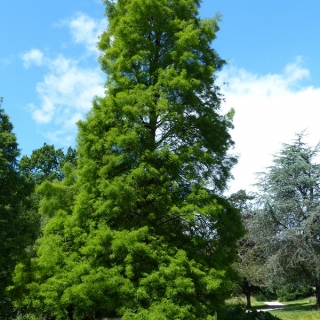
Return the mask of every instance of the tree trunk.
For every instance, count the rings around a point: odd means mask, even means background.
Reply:
[[[92,315],[86,316],[81,320],[95,320],[95,314],[93,311]]]
[[[243,281],[242,290],[246,297],[247,302],[246,309],[250,309],[251,307],[251,285],[249,281],[245,278]]]
[[[320,284],[319,282],[316,286],[316,308],[319,309],[320,309]]]
[[[250,290],[249,290],[245,292],[247,302],[246,309],[251,309],[251,294]]]
[[[68,315],[68,319],[71,320],[73,320],[74,307],[73,305],[69,305],[67,308]]]

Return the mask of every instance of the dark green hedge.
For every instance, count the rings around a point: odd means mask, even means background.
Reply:
[[[268,312],[264,312],[255,310],[251,310],[246,312],[246,310],[238,306],[236,307],[228,310],[226,316],[224,320],[281,320],[279,317],[275,316]]]

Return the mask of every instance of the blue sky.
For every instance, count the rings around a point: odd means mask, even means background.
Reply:
[[[318,17],[320,6],[319,0],[264,1],[241,0],[204,0],[199,13],[204,17],[212,17],[219,11],[222,15],[218,37],[212,45],[221,56],[229,62],[219,74],[218,81],[227,100],[221,109],[225,112],[234,106],[236,113],[232,135],[236,145],[234,152],[240,155],[239,163],[233,170],[235,179],[230,185],[230,193],[242,188],[253,191],[254,172],[263,171],[265,167],[271,164],[273,154],[279,150],[282,142],[291,142],[295,133],[307,128],[308,133],[307,142],[314,146],[320,139],[319,117],[320,113],[320,21]],[[22,154],[29,154],[46,142],[60,148],[75,144],[76,131],[75,121],[83,117],[90,108],[93,96],[103,94],[105,75],[101,72],[97,61],[98,53],[95,46],[96,38],[107,25],[104,15],[104,7],[100,0],[0,0],[0,96],[4,97],[3,108],[10,115]]]

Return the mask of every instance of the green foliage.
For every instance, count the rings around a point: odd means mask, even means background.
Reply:
[[[270,312],[266,312],[254,310],[248,311],[247,311],[239,306],[234,308],[228,310],[227,315],[224,319],[225,320],[280,320],[280,318],[276,316],[271,314]]]
[[[62,190],[59,197],[51,197],[52,194],[58,195],[54,192],[50,193],[49,189],[55,189],[55,181],[61,181],[66,178],[65,173],[71,171],[72,167],[76,167],[77,163],[77,151],[70,146],[65,154],[62,149],[55,149],[54,145],[48,145],[45,143],[41,148],[33,150],[31,156],[23,156],[19,161],[18,166],[20,173],[33,187],[33,191],[30,197],[32,199],[34,211],[38,212],[40,201],[45,202],[40,213],[41,217],[41,225],[38,231],[40,235],[41,230],[46,223],[49,217],[53,216],[54,208],[47,210],[49,206],[53,207],[53,202],[57,202],[64,203],[65,194]],[[45,201],[42,196],[45,188]],[[53,182],[53,184],[47,184],[47,182]]]
[[[33,150],[33,151],[30,157],[24,156],[20,159],[19,164],[19,169],[30,181],[34,181],[37,185],[41,184],[44,180],[52,181],[57,180],[61,181],[64,177],[62,169],[65,163],[70,163],[76,166],[77,155],[75,149],[69,147],[65,155],[62,149],[55,149],[54,145],[49,145],[45,143],[41,148]]]
[[[13,126],[10,121],[8,115],[5,114],[3,109],[0,109],[0,184],[1,188],[0,199],[0,237],[1,241],[0,250],[0,318],[8,318],[12,311],[11,301],[5,292],[5,288],[9,285],[11,278],[11,274],[17,261],[22,258],[26,252],[25,249],[32,244],[36,237],[39,226],[39,220],[37,215],[33,208],[33,200],[31,196],[32,190],[32,185],[19,173],[17,165],[17,158],[20,154],[14,133],[12,132]]]
[[[64,248],[69,249],[67,240],[67,232],[73,232],[70,230],[71,220],[71,214],[74,198],[77,193],[76,175],[73,166],[67,163],[64,167],[64,178],[63,182],[57,181],[50,182],[46,181],[39,186],[37,190],[41,195],[40,207],[39,212],[45,217],[52,217],[44,227],[43,232],[46,236],[38,240],[34,249],[42,256],[39,260],[35,259],[34,252],[16,265],[13,276],[14,286],[9,286],[8,292],[14,301],[15,307],[24,312],[24,306],[30,304],[38,306],[39,312],[33,313],[34,307],[27,312],[28,316],[40,316],[46,314],[45,310],[40,309],[41,301],[33,299],[31,292],[36,286],[36,279],[40,279],[50,274],[59,267],[59,260],[62,256],[62,252]]]
[[[312,296],[315,294],[313,287],[309,286],[299,286],[299,287],[291,285],[287,285],[276,290],[276,293],[278,297],[278,301],[292,301]]]
[[[232,265],[236,257],[236,240],[244,234],[239,213],[222,195],[230,175],[230,170],[236,159],[227,152],[233,144],[229,132],[232,127],[232,111],[224,117],[220,110],[221,95],[214,83],[215,73],[224,63],[210,46],[217,30],[217,18],[201,20],[198,16],[199,1],[191,0],[119,0],[106,2],[109,24],[100,41],[102,69],[107,72],[107,96],[96,99],[86,121],[79,122],[78,147],[79,157],[77,170],[69,172],[63,181],[46,182],[38,188],[44,195],[39,211],[50,217],[37,244],[37,253],[28,266],[22,263],[17,266],[14,277],[15,285],[9,289],[15,297],[15,305],[36,315],[45,314],[56,319],[82,319],[93,315],[129,319],[213,319],[215,312],[221,309],[233,286],[235,275]]]
[[[43,317],[40,317],[32,315],[20,315],[15,318],[13,319],[16,320],[43,320]]]
[[[272,290],[268,288],[261,288],[258,293],[255,293],[255,295],[256,301],[260,302],[265,301],[270,301],[277,300],[278,297],[276,293]]]

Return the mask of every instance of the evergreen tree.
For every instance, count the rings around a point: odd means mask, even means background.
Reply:
[[[21,287],[25,295],[17,297],[16,305],[39,313],[51,315],[56,319],[89,319],[100,315],[125,319],[213,319],[214,313],[221,308],[232,287],[234,272],[231,266],[236,257],[236,241],[243,233],[239,212],[222,195],[230,175],[230,170],[236,159],[228,154],[228,150],[233,144],[228,130],[232,127],[232,112],[225,116],[220,113],[221,97],[215,83],[215,73],[225,63],[210,46],[216,35],[218,18],[202,20],[198,17],[199,0],[119,0],[105,2],[109,24],[100,41],[102,69],[107,73],[106,96],[95,100],[86,121],[79,122],[77,180],[66,187],[62,181],[44,200],[40,209],[49,208],[54,216],[44,229],[44,236],[39,240],[36,258],[32,260],[30,268],[20,264],[16,270],[14,291]],[[64,187],[70,201],[65,206],[63,201],[53,201]],[[48,200],[55,204],[46,206]]]
[[[11,280],[11,275],[17,262],[23,255],[27,246],[32,244],[36,237],[39,224],[36,212],[33,209],[32,202],[30,198],[32,187],[18,171],[17,158],[20,153],[16,139],[16,137],[13,132],[13,126],[4,110],[0,108],[0,184],[1,188],[0,199],[0,237],[1,241],[0,248],[0,319],[9,319],[12,309],[12,304],[5,291]]]
[[[284,144],[279,154],[275,155],[273,164],[267,171],[259,175],[259,191],[257,195],[258,205],[249,227],[251,237],[264,249],[267,260],[265,268],[269,274],[270,285],[278,288],[290,284],[296,287],[308,285],[316,287],[317,305],[320,306],[320,185],[320,165],[314,162],[315,158],[319,152],[320,144],[313,148],[309,147],[303,140],[305,134],[301,132],[291,144]]]

